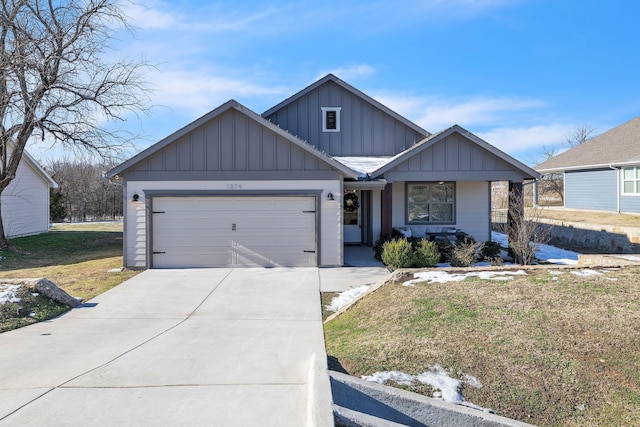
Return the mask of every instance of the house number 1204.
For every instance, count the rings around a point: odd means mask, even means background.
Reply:
[[[242,184],[232,183],[231,184],[227,184],[226,188],[229,190],[242,189]]]

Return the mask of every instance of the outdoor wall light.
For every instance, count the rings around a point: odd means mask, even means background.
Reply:
[[[332,201],[336,200],[335,199],[332,193],[330,191],[327,195],[327,200]]]
[[[132,196],[132,200],[135,202],[138,202],[139,201],[139,197],[141,197],[136,193]]]

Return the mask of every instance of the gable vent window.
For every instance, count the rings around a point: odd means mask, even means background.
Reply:
[[[340,115],[341,107],[321,107],[322,113],[322,128],[323,132],[340,132]]]

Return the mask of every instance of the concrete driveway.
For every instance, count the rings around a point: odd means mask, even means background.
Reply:
[[[320,305],[320,277],[318,268],[272,269],[220,269],[148,270],[61,317],[0,335],[0,425],[40,426],[87,425],[111,426],[140,425],[150,426],[171,425],[277,426],[332,425],[330,385],[327,374]]]

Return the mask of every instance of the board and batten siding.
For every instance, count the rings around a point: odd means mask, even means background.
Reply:
[[[564,177],[565,207],[573,209],[583,209],[609,211],[617,211],[617,199],[618,171],[613,169],[600,169],[598,170],[578,171],[566,172]]]
[[[393,227],[400,227],[407,226],[419,233],[418,238],[426,232],[427,227],[455,227],[471,235],[479,242],[490,240],[490,183],[482,181],[459,181],[455,183],[455,224],[406,224],[406,213],[405,182],[397,181],[392,184],[393,209],[392,216]]]
[[[523,178],[522,173],[513,165],[473,142],[458,133],[453,133],[442,140],[421,150],[420,152],[386,172],[383,176],[389,181],[472,181],[476,180],[487,181],[507,181],[522,182]]]
[[[49,219],[49,183],[29,165],[22,161],[19,165],[14,179],[4,191],[2,195],[2,212],[5,235],[9,238],[42,233],[48,231]]]
[[[316,172],[320,174],[332,171],[332,167],[315,156],[235,109],[229,109],[163,148],[137,163],[127,172],[127,179],[138,179],[159,172],[158,179],[166,179],[173,172],[170,178],[186,180],[199,179],[211,179],[211,172],[217,172],[217,178],[224,178],[225,174],[243,172],[246,178],[266,178],[269,173],[276,178],[279,174],[298,171],[307,173]]]
[[[395,118],[332,81],[329,81],[270,115],[265,118],[313,145],[318,149],[334,156],[392,156],[410,147],[427,136],[409,127]],[[340,107],[340,132],[322,132],[322,107]]]
[[[147,254],[149,241],[149,208],[144,191],[159,195],[164,193],[174,195],[180,193],[189,194],[210,192],[220,196],[267,195],[271,192],[280,196],[285,195],[289,192],[293,195],[299,192],[320,192],[319,199],[320,212],[317,213],[319,220],[318,262],[320,266],[341,266],[343,257],[342,238],[342,204],[340,196],[342,185],[341,180],[254,181],[250,180],[218,181],[127,181],[125,188],[125,233],[124,252],[125,266],[131,268],[148,268]],[[138,202],[133,201],[133,194],[137,194],[141,197]],[[334,195],[335,200],[327,200],[329,191]]]

